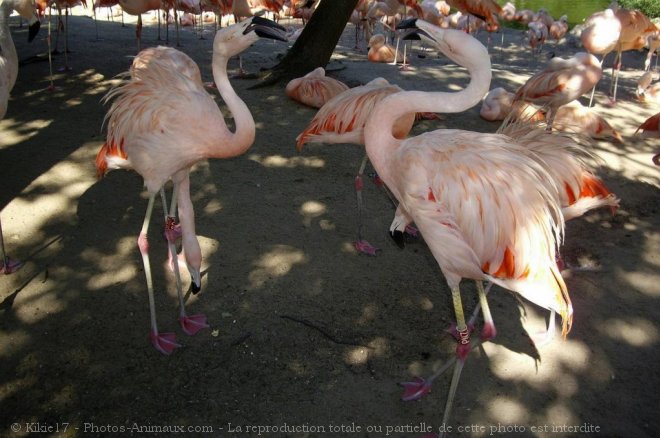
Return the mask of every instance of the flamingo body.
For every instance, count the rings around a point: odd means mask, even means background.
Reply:
[[[306,105],[316,108],[320,108],[328,101],[335,96],[349,89],[347,85],[333,78],[326,76],[323,67],[319,67],[314,70],[303,77],[294,79],[289,82],[285,88],[285,92],[287,96]]]

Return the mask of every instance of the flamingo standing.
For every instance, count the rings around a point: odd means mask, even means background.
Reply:
[[[125,13],[139,17],[138,18],[136,29],[136,34],[138,53],[141,49],[141,36],[143,24],[141,14],[153,10],[158,11],[162,6],[162,0],[119,0],[119,4]]]
[[[539,105],[547,105],[547,129],[551,130],[557,108],[578,98],[588,90],[592,89],[602,76],[602,72],[600,63],[595,56],[584,52],[579,52],[569,59],[553,58],[543,70],[533,76],[522,86],[517,91],[513,101],[524,101]]]
[[[564,37],[568,30],[567,15],[562,15],[559,20],[553,22],[549,28],[549,34],[551,38],[558,42]]]
[[[412,20],[399,24],[401,28],[414,26],[422,37],[455,62],[468,68],[471,78],[469,85],[459,93],[404,91],[390,95],[376,105],[365,125],[364,136],[367,154],[381,177],[400,203],[399,207],[417,224],[449,285],[457,321],[456,331],[458,336],[457,357],[442,422],[447,424],[463,365],[470,350],[470,333],[464,317],[459,285],[462,278],[476,279],[485,321],[482,338],[488,339],[495,335],[495,327],[490,314],[481,281],[486,280],[516,292],[540,306],[559,312],[563,319],[562,334],[567,335],[572,321],[572,308],[567,289],[555,264],[555,244],[561,240],[563,220],[555,185],[551,176],[526,149],[507,136],[458,130],[438,130],[402,140],[392,136],[391,125],[402,115],[418,111],[445,112],[461,112],[477,104],[488,90],[491,78],[491,66],[486,48],[474,38],[460,31],[441,29],[420,20]]]
[[[333,78],[326,76],[323,67],[319,67],[311,72],[300,78],[296,78],[290,81],[285,88],[285,92],[287,96],[306,105],[316,108],[320,108],[328,101],[335,96],[349,89],[347,85]]]
[[[9,17],[15,9],[20,16],[28,20],[29,27],[28,36],[28,41],[31,42],[36,36],[40,27],[40,23],[35,13],[35,9],[31,0],[4,0],[0,2],[0,119],[3,119],[7,111],[9,96],[15,84],[18,74],[18,57],[9,26]],[[6,254],[4,244],[1,222],[0,220],[0,274],[11,274],[22,267],[22,262],[10,259]]]
[[[657,30],[647,37],[647,44],[649,48],[647,56],[645,60],[645,70],[650,70],[651,62],[654,53],[660,52],[660,25],[656,24]],[[655,67],[657,70],[658,61],[658,57],[656,53],[656,58]]]
[[[400,87],[390,83],[383,78],[377,78],[364,85],[350,89],[336,96],[327,102],[318,112],[302,133],[298,135],[296,147],[300,152],[306,143],[328,143],[332,144],[349,143],[364,145],[364,126],[369,115],[378,102],[388,95],[402,91]],[[357,198],[358,214],[357,239],[354,243],[355,248],[360,252],[369,255],[375,255],[377,250],[366,240],[362,238],[362,190],[364,185],[362,176],[367,162],[366,153],[361,162],[355,181],[355,189]],[[403,138],[411,131],[415,117],[414,113],[403,115],[394,122],[392,128],[393,135],[398,138]]]
[[[162,47],[143,52],[134,60],[129,79],[108,93],[106,100],[115,99],[106,117],[108,124],[107,140],[96,157],[97,173],[102,176],[109,169],[118,168],[133,169],[142,176],[149,194],[149,201],[138,243],[144,264],[149,298],[151,321],[150,339],[155,348],[162,353],[169,354],[178,346],[173,333],[159,333],[156,322],[154,296],[148,252],[147,232],[156,195],[160,192],[166,221],[166,233],[173,262],[180,305],[180,323],[185,333],[192,334],[208,326],[204,315],[186,316],[174,242],[178,235],[173,216],[177,199],[182,244],[193,282],[193,293],[201,288],[200,276],[201,252],[195,235],[194,216],[189,191],[189,171],[194,164],[206,158],[229,158],[242,154],[252,145],[255,135],[255,124],[249,109],[232,88],[227,75],[227,64],[229,59],[247,48],[261,36],[284,40],[284,28],[260,17],[253,17],[240,23],[220,30],[214,38],[212,66],[214,79],[221,96],[233,115],[236,127],[233,133],[228,130],[222,113],[213,99],[204,89],[198,67],[188,56],[172,48]],[[174,184],[172,207],[168,213],[163,188],[170,178]]]
[[[528,40],[533,54],[541,53],[544,44],[548,36],[548,28],[543,22],[539,21],[533,21],[528,24]]]

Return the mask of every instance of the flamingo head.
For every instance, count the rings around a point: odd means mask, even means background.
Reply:
[[[455,63],[464,66],[472,64],[472,59],[490,59],[487,50],[484,45],[475,38],[470,35],[458,30],[452,29],[443,29],[423,20],[417,19],[402,20],[397,26],[397,29],[408,29],[402,38],[405,39],[414,39],[416,35],[423,40],[434,46]]]
[[[216,33],[213,49],[214,53],[227,58],[237,55],[246,49],[261,37],[283,41],[287,41],[286,36],[286,29],[273,21],[264,18],[259,16],[253,16],[243,21],[227,27],[223,28]]]

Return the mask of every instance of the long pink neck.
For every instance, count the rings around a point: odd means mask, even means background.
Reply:
[[[464,65],[468,70],[471,76],[471,81],[463,91],[453,93],[441,92],[405,91],[393,94],[381,101],[374,109],[365,126],[365,147],[372,164],[386,183],[390,180],[390,171],[388,161],[403,140],[396,139],[392,134],[392,127],[397,119],[406,114],[417,112],[455,113],[464,111],[476,105],[489,90],[491,76],[490,60],[487,56],[476,56]]]
[[[215,144],[207,157],[214,158],[227,158],[237,156],[242,154],[254,143],[255,137],[255,123],[251,113],[247,106],[236,93],[230,84],[227,72],[227,66],[228,58],[222,56],[214,55],[212,63],[213,77],[219,92],[227,106],[231,112],[235,123],[235,132],[232,133],[228,131],[224,133],[228,138],[222,140],[222,145]]]

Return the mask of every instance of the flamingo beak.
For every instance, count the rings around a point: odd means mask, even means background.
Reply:
[[[253,31],[260,37],[265,38],[269,38],[282,41],[288,41],[286,35],[286,29],[282,26],[271,20],[258,16],[253,16],[250,24],[243,33],[246,34]]]
[[[422,29],[417,26],[417,18],[413,18],[409,19],[403,20],[402,19],[396,27],[397,30],[406,30],[400,39],[407,40],[421,40],[421,37],[425,37],[435,42],[435,39],[431,35]]]
[[[38,33],[40,28],[40,22],[41,21],[37,20],[29,26],[28,37],[28,42],[32,42]]]

